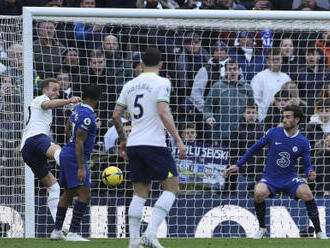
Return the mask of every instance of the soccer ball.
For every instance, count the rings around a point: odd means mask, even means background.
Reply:
[[[110,166],[103,170],[102,177],[101,176],[103,183],[107,186],[116,186],[120,184],[123,180],[123,174],[121,170],[117,167],[113,166]]]

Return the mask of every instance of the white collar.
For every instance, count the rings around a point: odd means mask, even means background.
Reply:
[[[285,134],[288,138],[292,138],[296,137],[299,133],[299,130],[297,130],[297,131],[293,136],[289,136],[285,129],[283,129],[283,130]]]
[[[94,110],[90,105],[81,103],[80,105],[89,109],[94,112]]]

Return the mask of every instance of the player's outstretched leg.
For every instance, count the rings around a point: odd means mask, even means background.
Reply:
[[[304,183],[300,185],[299,186],[296,192],[296,196],[304,201],[305,203],[308,215],[314,226],[316,237],[322,239],[327,239],[327,237],[325,233],[321,231],[320,223],[319,214],[317,206],[315,200],[311,191],[308,185]]]
[[[260,239],[264,237],[267,231],[266,228],[265,221],[265,217],[266,205],[265,200],[270,194],[269,190],[266,184],[262,183],[256,184],[254,196],[255,202],[254,200],[255,209],[257,217],[259,224],[259,229],[253,238],[256,239]]]
[[[60,197],[60,187],[58,183],[55,178],[51,172],[47,172],[49,173],[44,177],[41,179],[41,183],[47,188],[48,193],[47,204],[51,213],[53,219],[55,224],[57,208]]]

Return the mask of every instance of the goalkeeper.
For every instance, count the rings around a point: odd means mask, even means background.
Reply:
[[[265,199],[273,196],[280,192],[288,194],[291,198],[298,199],[302,199],[305,203],[307,209],[308,215],[314,226],[317,238],[323,239],[327,239],[326,234],[321,231],[320,224],[319,215],[316,203],[311,191],[305,180],[299,177],[296,172],[295,165],[298,158],[302,156],[306,175],[310,180],[314,180],[316,176],[311,164],[310,153],[310,145],[308,139],[299,133],[298,126],[303,117],[303,113],[301,108],[295,105],[291,105],[284,108],[282,112],[283,127],[276,127],[271,129],[256,143],[250,148],[236,164],[227,169],[224,176],[226,177],[231,173],[237,171],[243,164],[263,147],[269,145],[267,156],[266,165],[261,179],[255,187],[254,194],[255,207],[256,213],[259,223],[259,229],[254,238],[260,239],[266,234],[265,215],[266,206]]]

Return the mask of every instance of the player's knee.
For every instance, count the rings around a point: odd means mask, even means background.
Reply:
[[[301,193],[300,197],[303,201],[307,202],[305,201],[309,201],[313,199],[313,195],[312,192],[309,191]]]
[[[254,194],[254,200],[259,203],[260,202],[264,201],[266,197],[266,193],[265,192],[256,190]]]

